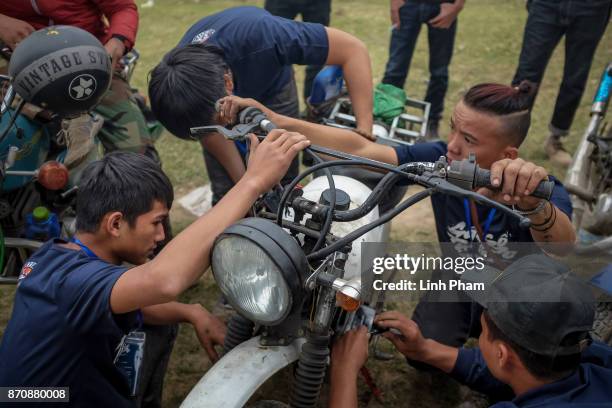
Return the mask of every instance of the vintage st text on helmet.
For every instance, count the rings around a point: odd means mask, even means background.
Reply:
[[[76,116],[93,108],[101,99],[109,87],[112,74],[110,57],[99,40],[89,33],[79,28],[68,26],[53,26],[36,31],[19,43],[12,55],[9,65],[9,73],[16,91],[25,101],[52,111],[64,117]]]

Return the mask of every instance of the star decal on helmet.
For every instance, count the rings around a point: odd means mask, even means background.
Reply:
[[[72,80],[69,86],[69,93],[72,98],[76,100],[84,100],[89,98],[95,91],[97,86],[96,81],[94,77],[88,74],[83,74],[78,76]]]

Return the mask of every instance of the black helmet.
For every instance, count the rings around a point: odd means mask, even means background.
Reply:
[[[9,71],[16,92],[26,101],[54,112],[62,116],[75,116],[92,108],[99,102],[109,87],[112,74],[110,57],[101,43],[91,34],[79,28],[68,26],[55,26],[38,30],[19,43],[10,58]]]

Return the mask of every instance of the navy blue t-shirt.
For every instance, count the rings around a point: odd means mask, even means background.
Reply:
[[[612,403],[612,348],[602,343],[595,342],[583,351],[579,368],[571,375],[561,380],[536,388],[516,397],[509,386],[496,379],[489,370],[479,349],[460,349],[457,360],[451,374],[454,379],[477,391],[506,401],[493,404],[490,408],[509,408],[536,407],[540,408],[585,407],[610,407]]]
[[[463,198],[440,194],[434,194],[431,198],[439,242],[451,243],[457,251],[462,252],[469,244],[470,238],[476,242],[480,240],[474,224],[469,232]],[[514,249],[508,248],[507,243],[534,242],[529,229],[521,229],[516,219],[500,211],[496,211],[485,238],[490,249],[504,260],[511,260],[516,255]],[[427,162],[434,162],[447,153],[447,144],[442,142],[416,144],[411,146],[401,145],[395,147],[399,164],[422,161]],[[569,195],[563,186],[557,179],[550,177],[555,183],[551,200],[553,204],[571,218],[572,207]],[[481,224],[485,223],[492,207],[477,204],[478,217]]]
[[[292,74],[292,64],[309,65],[322,65],[326,62],[328,54],[328,38],[324,26],[320,24],[298,22],[271,15],[268,11],[257,7],[245,6],[228,9],[201,19],[191,27],[179,42],[179,46],[201,43],[211,44],[223,50],[226,61],[232,71],[235,88],[234,93],[239,96],[253,98],[265,104],[288,84]]]
[[[110,308],[110,295],[115,282],[127,269],[89,256],[85,253],[60,246],[58,242],[48,241],[34,254],[23,267],[15,297],[13,313],[4,333],[0,347],[0,386],[54,386],[69,387],[71,405],[82,407],[134,407],[129,398],[126,378],[113,364],[117,346],[123,335],[136,325],[136,313],[114,315]]]

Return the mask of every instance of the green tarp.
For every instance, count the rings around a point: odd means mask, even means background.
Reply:
[[[393,118],[403,113],[406,100],[406,94],[404,90],[388,84],[381,84],[376,85],[374,92],[373,115],[375,120],[379,120],[391,125]]]

